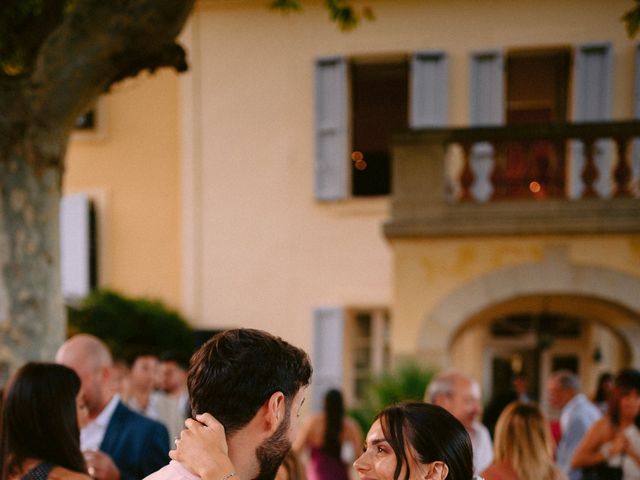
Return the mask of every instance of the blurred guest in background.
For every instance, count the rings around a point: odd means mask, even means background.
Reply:
[[[576,374],[568,370],[560,370],[553,373],[547,385],[549,404],[554,408],[561,410],[560,421],[560,439],[556,453],[556,461],[561,470],[566,473],[570,480],[580,480],[583,474],[580,470],[570,468],[571,460],[576,449],[593,423],[600,418],[601,413],[587,398],[580,390],[580,381]]]
[[[567,478],[553,462],[553,443],[547,420],[540,409],[535,403],[516,401],[507,406],[499,418],[495,430],[495,459],[493,464],[481,474],[485,480],[559,480]]]
[[[56,362],[72,368],[81,379],[83,396],[88,408],[90,422],[80,430],[80,442],[88,468],[93,473],[92,477],[99,480],[126,480],[141,479],[164,465],[168,462],[169,439],[167,429],[160,423],[145,417],[131,410],[121,402],[119,394],[114,394],[112,360],[111,353],[105,344],[95,336],[84,334],[78,334],[67,340],[57,351]]]
[[[180,433],[184,427],[184,420],[190,416],[189,396],[187,386],[187,378],[189,363],[189,359],[186,355],[173,351],[168,351],[161,354],[159,358],[159,376],[158,374],[160,392],[156,392],[157,402],[157,409],[158,419],[162,421],[168,428],[172,438],[176,438]]]
[[[128,396],[122,399],[129,408],[150,418],[159,419],[158,406],[157,408],[158,396],[154,394],[154,388],[159,366],[158,358],[150,349],[137,349],[128,354],[126,360],[129,368],[128,387]]]
[[[80,392],[81,383],[77,374],[72,370],[61,365],[46,363],[27,363],[14,374],[6,389],[2,414],[1,452],[0,459],[1,465],[0,476],[1,480],[40,480],[49,479],[90,480],[84,458],[80,449],[79,438],[79,426],[87,422],[88,411]]]
[[[354,420],[344,415],[344,406],[341,391],[333,389],[328,391],[325,395],[323,412],[310,418],[303,426],[293,446],[293,451],[300,452],[304,446],[309,449],[309,460],[306,471],[308,480],[347,480],[350,463],[361,453],[362,434],[358,425]]]
[[[473,447],[474,466],[477,473],[488,467],[493,459],[493,451],[491,438],[488,429],[477,420],[481,412],[480,397],[480,386],[473,378],[457,370],[452,369],[440,373],[431,381],[425,394],[425,401],[441,406],[447,410],[463,424],[469,434]]]
[[[612,373],[608,372],[604,372],[600,374],[597,383],[596,390],[593,396],[592,401],[604,415],[607,412],[609,400],[614,386],[614,377]]]
[[[610,468],[621,471],[623,480],[640,480],[640,371],[633,369],[624,369],[616,376],[607,414],[594,423],[577,449],[572,460],[572,467],[576,469],[581,468],[591,467],[605,471]],[[616,474],[613,470],[608,474],[611,479]],[[588,468],[584,472],[591,474]]]

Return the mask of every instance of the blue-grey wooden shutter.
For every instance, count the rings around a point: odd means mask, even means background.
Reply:
[[[437,126],[443,126],[447,124],[448,91],[448,61],[446,53],[442,52],[421,51],[414,54],[411,59],[410,94],[410,128],[425,128]]]
[[[604,121],[611,119],[613,70],[612,48],[610,43],[590,43],[576,46],[574,72],[573,121],[580,122]],[[598,177],[594,187],[601,196],[609,196],[611,192],[611,163],[613,156],[613,146],[610,140],[598,140],[595,146],[595,163],[598,170]],[[572,142],[571,147],[570,178],[571,178],[569,196],[573,198],[579,198],[582,194],[584,187],[581,177],[584,166],[584,152],[583,145],[578,142]]]
[[[321,410],[326,391],[332,388],[342,389],[343,373],[343,352],[345,315],[342,307],[317,307],[313,313],[313,366],[314,370],[313,377],[313,388],[312,407],[314,411]]]
[[[342,58],[335,57],[316,60],[315,70],[315,195],[318,200],[331,201],[345,199],[348,195],[349,174],[348,113],[347,73],[346,61]]]
[[[500,50],[490,50],[472,53],[470,75],[470,122],[472,126],[502,125],[504,121],[504,56]],[[472,194],[477,201],[486,201],[490,199],[493,189],[491,184],[490,177],[494,164],[492,144],[487,143],[478,143],[471,150],[471,167],[475,176],[475,181],[471,188]]]

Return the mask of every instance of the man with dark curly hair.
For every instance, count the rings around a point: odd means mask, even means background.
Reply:
[[[224,426],[228,445],[228,454],[236,470],[230,476],[245,479],[273,480],[281,463],[290,449],[297,427],[297,417],[304,398],[305,390],[310,381],[312,370],[308,356],[304,351],[266,332],[252,329],[234,329],[217,334],[202,346],[192,357],[188,378],[192,415],[207,413],[214,415]],[[192,480],[198,478],[179,463],[173,460],[169,465],[148,477],[148,480]]]

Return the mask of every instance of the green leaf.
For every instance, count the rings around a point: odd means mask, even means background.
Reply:
[[[393,371],[375,377],[371,380],[365,397],[359,406],[350,410],[349,414],[358,422],[365,433],[368,429],[376,414],[386,406],[403,401],[422,401],[426,388],[436,372],[436,369],[422,367],[415,363],[406,362]]]
[[[636,5],[625,14],[622,19],[626,24],[627,33],[629,37],[634,37],[637,33],[640,28],[640,0],[635,0]]]

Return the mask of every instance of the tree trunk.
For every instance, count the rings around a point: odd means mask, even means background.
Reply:
[[[62,300],[59,261],[59,205],[61,193],[61,161],[46,167],[36,166],[26,159],[25,141],[20,141],[6,149],[8,155],[0,161],[0,377],[4,377],[27,360],[53,360],[56,348],[64,341],[66,323]]]
[[[75,122],[112,84],[146,70],[152,71],[169,66],[181,72],[187,68],[184,50],[175,41],[196,0],[138,0],[114,1],[94,0],[27,2],[12,0],[0,10],[4,36],[0,45],[0,195],[0,385],[12,371],[28,360],[52,360],[58,346],[64,341],[66,326],[59,266],[59,204],[66,146]]]

